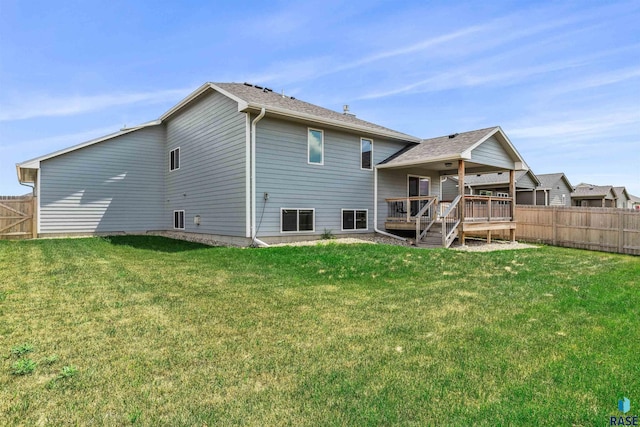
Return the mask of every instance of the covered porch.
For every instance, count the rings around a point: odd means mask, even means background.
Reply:
[[[496,127],[428,140],[392,159],[388,159],[376,167],[376,179],[382,182],[399,174],[406,173],[408,184],[405,194],[392,194],[388,191],[376,192],[377,202],[386,204],[385,215],[380,216],[386,230],[392,232],[415,232],[415,245],[448,247],[457,237],[463,246],[468,234],[483,235],[490,242],[494,231],[509,230],[510,240],[515,240],[516,223],[514,219],[516,196],[516,170],[526,169],[526,164],[500,128]],[[508,191],[493,195],[475,195],[465,194],[465,178],[470,175],[493,173],[509,174]],[[416,191],[416,185],[411,186],[411,177],[418,171],[438,182],[438,186],[426,185],[432,191]],[[456,195],[443,192],[441,183],[448,177],[454,177],[458,183]]]

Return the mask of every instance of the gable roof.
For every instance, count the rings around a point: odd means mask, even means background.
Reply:
[[[380,163],[377,167],[392,167],[409,166],[432,162],[462,159],[471,159],[471,151],[491,137],[495,135],[501,139],[504,146],[514,160],[520,162],[525,170],[527,169],[526,164],[518,152],[499,126],[492,127],[428,139],[423,139],[419,145],[410,147],[397,155],[392,156]]]
[[[596,198],[605,198],[610,197],[611,199],[616,198],[612,186],[598,186],[581,183],[575,189],[571,194],[571,198],[587,198],[591,197]]]
[[[267,88],[246,83],[209,83],[202,86],[162,116],[160,120],[165,120],[172,116],[202,94],[210,90],[216,91],[238,102],[238,111],[245,112],[260,112],[264,107],[267,114],[301,120],[318,124],[341,128],[385,137],[412,143],[419,143],[420,139],[358,118],[354,115],[341,113],[284,95]]]
[[[560,172],[561,173],[539,174],[536,175],[540,182],[540,188],[551,189],[561,179],[565,181],[565,183],[569,189],[574,189],[564,173]]]
[[[41,161],[55,157],[132,132],[151,126],[159,125],[190,104],[207,91],[213,90],[238,102],[238,112],[260,111],[265,108],[268,114],[286,117],[313,123],[345,129],[369,135],[379,136],[410,143],[418,144],[421,139],[376,124],[359,119],[350,114],[343,114],[287,96],[276,93],[269,89],[244,83],[205,83],[165,113],[159,119],[94,139],[16,164],[17,175],[20,182],[33,182],[33,173],[25,172],[29,169],[39,169]]]
[[[117,132],[97,138],[63,149],[44,155],[16,164],[19,182],[34,182],[27,178],[23,171],[27,169],[38,169],[40,166],[40,162],[58,156],[92,145],[118,137],[141,129],[161,124],[161,120],[156,120],[136,126],[128,128],[124,128]]]
[[[619,186],[621,187],[613,187],[613,189],[615,193],[618,198],[621,198],[621,196],[625,196],[627,201],[628,200],[630,199],[629,195],[624,186]]]

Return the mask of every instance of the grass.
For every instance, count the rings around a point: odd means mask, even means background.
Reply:
[[[632,414],[640,401],[640,258],[551,247],[528,250],[475,253],[369,245],[338,245],[260,249],[214,248],[159,237],[122,237],[11,242],[0,241],[0,381],[0,425],[294,425],[298,426],[335,425],[608,425],[609,416],[619,415],[616,401],[625,395],[632,400]],[[27,357],[39,361],[29,375],[13,375],[12,364]]]

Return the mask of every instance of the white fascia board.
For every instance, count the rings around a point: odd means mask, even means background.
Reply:
[[[210,83],[205,83],[182,100],[161,116],[159,120],[163,121],[191,102],[191,101],[199,96],[213,85]]]
[[[67,153],[73,151],[92,145],[123,135],[148,127],[159,125],[161,122],[158,120],[150,122],[137,126],[120,130],[120,131],[101,137],[84,142],[76,145],[41,156],[17,164],[18,167],[23,168],[39,168],[40,162],[51,158],[56,157]]]
[[[533,180],[535,185],[536,183],[538,187],[539,185],[540,187],[541,183],[538,178],[533,172],[531,169],[528,169],[527,172]]]
[[[329,125],[329,126],[360,132],[371,135],[375,135],[385,137],[390,139],[420,143],[421,139],[416,137],[400,135],[398,133],[372,129],[367,127],[354,124],[350,124],[331,119],[321,118],[308,114],[270,106],[266,107],[262,105],[248,103],[242,111],[251,108],[259,110],[264,107],[267,111],[269,113],[292,118],[299,119],[316,123]]]
[[[246,101],[236,96],[212,83],[208,83],[208,86],[214,90],[231,99],[235,101],[239,104],[239,107],[242,105],[247,105]],[[241,112],[240,107],[239,109]]]
[[[380,169],[393,168],[416,166],[422,165],[430,163],[442,162],[458,160],[462,159],[465,160],[469,160],[471,156],[465,156],[463,152],[462,154],[451,156],[445,156],[429,158],[428,160],[413,160],[402,162],[390,164],[386,164],[376,165],[376,167]]]
[[[527,170],[529,169],[525,162],[523,158],[504,132],[500,126],[498,126],[491,132],[467,149],[464,153],[468,153],[470,155],[472,150],[476,148],[483,143],[488,139],[493,136],[499,133],[510,150],[512,155],[515,155],[514,163],[517,165],[519,164],[525,166],[516,166],[516,170]]]
[[[522,171],[522,170],[526,171],[530,170],[529,169],[527,165],[524,161],[516,161],[515,163],[514,161],[514,166],[515,170]]]
[[[156,126],[161,124],[161,120],[157,120],[133,127],[124,129],[117,132],[101,137],[94,139],[57,151],[41,156],[16,164],[19,182],[24,182],[20,180],[21,176],[20,169],[39,169],[41,161],[42,161],[68,153],[85,147],[103,142],[113,138],[121,136],[147,127]]]

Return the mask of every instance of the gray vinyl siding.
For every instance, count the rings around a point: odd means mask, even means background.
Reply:
[[[572,190],[566,184],[562,178],[549,190],[549,196],[548,200],[550,206],[571,206],[571,194]],[[565,203],[562,202],[562,197],[563,193],[565,196]]]
[[[126,231],[143,231],[163,228],[163,176],[164,126],[156,126],[138,130],[106,141],[42,161],[41,165],[40,202],[40,233],[94,233]]]
[[[384,224],[387,217],[387,203],[384,199],[391,198],[399,198],[408,196],[408,175],[415,176],[428,177],[430,180],[430,196],[440,196],[439,172],[416,167],[405,169],[380,169],[378,179],[378,228],[384,230]]]
[[[509,155],[495,137],[493,136],[489,138],[479,146],[472,150],[471,157],[471,161],[492,166],[500,167],[508,169],[514,169],[514,163]]]
[[[173,229],[173,210],[185,210],[185,231],[245,237],[246,231],[246,183],[245,179],[246,149],[246,114],[238,112],[236,102],[216,92],[211,92],[195,102],[187,109],[167,122],[167,143],[163,155],[163,162],[166,179],[166,205],[164,227],[169,230]],[[169,172],[169,152],[180,146],[180,169]],[[193,223],[195,215],[200,215],[201,221],[199,227]]]
[[[360,138],[369,136],[312,126],[324,132],[324,165],[308,164],[307,151],[307,139],[308,125],[271,118],[267,116],[257,124],[256,172],[256,224],[258,228],[258,236],[282,236],[280,224],[281,208],[315,208],[315,234],[320,234],[326,229],[335,234],[341,234],[341,209],[368,209],[368,230],[347,231],[343,233],[362,232],[373,232],[373,205],[374,171],[360,169]],[[378,163],[403,148],[404,144],[373,137],[373,164]],[[406,194],[406,173],[405,182],[393,193],[400,197]],[[264,193],[269,193],[269,198],[265,206]]]
[[[519,189],[532,189],[536,188],[536,185],[528,173],[524,173],[516,182],[516,188]]]
[[[452,201],[459,195],[458,181],[450,178],[448,178],[442,182],[442,201]]]

